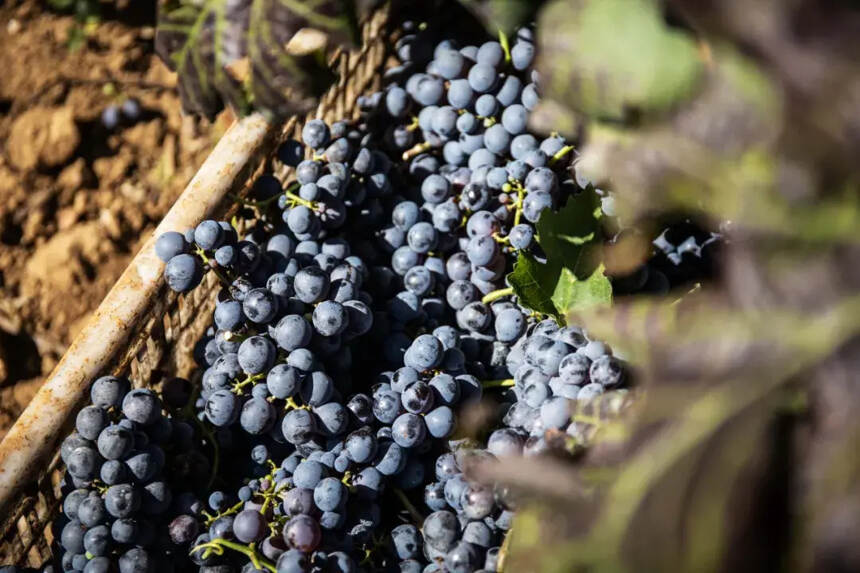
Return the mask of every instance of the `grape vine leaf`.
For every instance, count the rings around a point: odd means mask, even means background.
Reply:
[[[357,17],[355,3],[342,0],[204,0],[165,0],[159,7],[155,44],[156,52],[169,67],[178,73],[178,86],[184,110],[212,119],[228,103],[241,114],[247,113],[254,108],[281,115],[303,112],[311,107],[333,78],[320,49],[329,44],[351,44],[357,36],[356,27]]]
[[[697,88],[704,67],[694,42],[686,33],[671,29],[664,23],[658,2],[651,0],[556,0],[542,9],[538,24],[539,34],[538,67],[546,96],[581,112],[604,119],[623,120],[629,111],[660,112],[685,99]]]
[[[612,288],[599,258],[600,249],[596,239],[600,233],[600,201],[593,189],[589,189],[569,199],[565,206],[557,212],[545,211],[536,225],[538,233],[538,242],[546,257],[545,262],[540,262],[533,256],[524,252],[520,254],[507,281],[525,306],[541,313],[556,316],[611,303]]]
[[[556,309],[563,315],[610,304],[612,297],[612,288],[609,280],[604,273],[604,267],[601,263],[588,278],[581,280],[568,268],[562,268],[553,293],[551,299]]]
[[[514,269],[506,278],[523,305],[535,311],[554,316],[558,314],[557,310],[552,300],[554,290],[552,286],[557,283],[561,268],[556,264],[549,261],[545,264],[540,263],[530,253],[522,252],[517,259]]]
[[[578,195],[569,199],[564,207],[557,212],[547,211],[542,214],[536,225],[538,242],[549,260],[555,261],[572,272],[575,277],[582,279],[590,277],[599,264],[598,247],[594,240],[600,230],[600,198],[594,190],[590,187]]]

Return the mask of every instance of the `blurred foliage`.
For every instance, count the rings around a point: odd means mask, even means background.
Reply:
[[[860,94],[860,13],[849,5],[827,2],[575,0],[545,2],[538,17],[539,66],[545,95],[535,127],[570,125],[582,139],[573,176],[615,190],[623,221],[646,228],[667,213],[687,212],[727,231],[721,280],[690,293],[620,299],[613,306],[571,313],[569,319],[609,342],[636,367],[637,393],[609,424],[618,431],[595,433],[587,451],[572,461],[536,460],[525,469],[505,462],[473,469],[474,475],[516,486],[527,499],[514,524],[505,561],[505,571],[720,571],[725,570],[860,571],[860,371]]]
[[[280,116],[308,111],[330,84],[333,76],[327,65],[326,53],[337,46],[353,44],[356,38],[358,13],[369,3],[337,0],[205,0],[164,0],[159,4],[156,44],[156,52],[178,74],[180,95],[185,109],[211,119],[228,103],[243,115],[255,107]]]
[[[69,36],[67,42],[69,50],[74,51],[79,49],[85,45],[88,36],[92,34],[101,19],[101,2],[98,0],[48,0],[48,4],[52,10],[68,13],[73,13],[75,17],[75,24],[69,31]]]

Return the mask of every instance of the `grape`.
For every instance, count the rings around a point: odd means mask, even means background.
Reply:
[[[513,227],[508,234],[511,246],[520,250],[526,249],[530,247],[534,239],[534,230],[532,226],[525,224],[520,224]]]
[[[469,168],[474,170],[482,166],[493,166],[497,164],[498,156],[493,153],[489,150],[484,148],[479,148],[471,154],[468,164]]]
[[[499,107],[499,102],[492,94],[483,94],[478,97],[475,102],[475,112],[480,117],[486,118],[495,116],[497,114]]]
[[[515,104],[507,107],[502,114],[501,120],[501,124],[508,133],[513,136],[519,135],[525,132],[527,126],[528,112],[524,106],[519,104]]]
[[[516,70],[521,71],[527,69],[532,64],[534,57],[534,46],[531,42],[525,41],[517,41],[511,49],[511,62]]]
[[[349,421],[346,408],[338,402],[329,402],[315,408],[314,411],[319,421],[319,429],[328,435],[332,436],[339,435],[346,431]]]
[[[155,252],[159,259],[166,263],[176,256],[188,252],[189,246],[183,235],[177,232],[171,231],[160,235],[156,241],[154,247]]]
[[[328,477],[321,480],[315,487],[313,491],[313,499],[318,508],[323,511],[333,511],[339,507],[346,500],[347,492],[346,488],[340,480],[332,477]]]
[[[313,332],[313,327],[302,317],[294,314],[283,317],[277,324],[274,329],[274,337],[279,347],[289,351],[293,351],[297,349],[306,347],[310,342]]]
[[[522,159],[531,151],[537,148],[537,140],[530,134],[527,133],[518,135],[512,139],[510,146],[510,154],[515,159]]]
[[[622,368],[618,360],[609,355],[603,355],[598,358],[590,365],[589,376],[592,382],[600,385],[607,389],[616,386],[621,382],[623,374]]]
[[[247,401],[242,407],[240,415],[240,424],[243,429],[250,434],[255,435],[262,434],[270,430],[276,420],[276,415],[271,404],[264,399],[255,397]]]
[[[122,412],[128,419],[133,421],[142,425],[148,425],[157,421],[161,414],[161,406],[160,401],[154,392],[148,389],[136,389],[126,394],[122,402]]]
[[[341,333],[347,328],[348,322],[348,314],[344,306],[338,302],[332,301],[323,301],[313,310],[313,325],[316,331],[324,336],[333,336]]]
[[[429,106],[439,103],[444,92],[444,85],[440,79],[429,75],[423,75],[417,80],[414,91],[409,93],[418,103],[424,106]]]
[[[435,60],[437,67],[437,71],[439,75],[448,80],[453,80],[459,76],[464,66],[464,59],[462,54],[457,51],[448,49],[442,51],[436,56]]]
[[[500,43],[495,41],[488,41],[480,46],[477,53],[476,60],[479,63],[495,67],[499,66],[503,61],[505,57],[504,51]]]
[[[319,544],[322,535],[320,531],[319,524],[313,519],[306,515],[296,515],[288,521],[284,528],[284,539],[291,548],[307,553],[314,550]]]
[[[479,555],[477,550],[469,542],[459,541],[445,556],[445,564],[446,570],[452,573],[462,573],[474,571],[477,567],[479,562]]]
[[[87,406],[80,411],[76,418],[76,429],[80,435],[89,440],[96,440],[101,432],[108,423],[108,419],[104,410],[97,406]]]
[[[459,528],[459,524],[454,513],[447,511],[437,511],[428,515],[424,522],[422,528],[424,543],[439,551],[447,551],[451,549],[455,543],[458,536]]]
[[[450,407],[442,405],[436,408],[427,413],[424,419],[428,433],[435,438],[443,438],[452,434],[455,426],[454,415]]]
[[[416,527],[410,524],[402,524],[392,529],[391,534],[391,540],[398,558],[403,560],[416,558],[420,556],[421,548],[421,538],[420,533]]]
[[[264,324],[273,320],[277,313],[278,309],[278,302],[274,294],[264,288],[256,288],[249,291],[246,295],[242,305],[243,311],[246,317],[251,321],[258,324]]]
[[[484,144],[486,149],[496,154],[504,155],[506,153],[511,141],[509,134],[501,124],[495,124],[486,130],[484,134]]]
[[[224,231],[217,221],[211,220],[205,220],[198,225],[194,230],[194,241],[198,247],[206,251],[215,249],[220,245],[224,237]]]
[[[569,422],[571,414],[568,400],[561,397],[553,397],[545,401],[540,407],[540,418],[545,428],[565,428]]]
[[[122,458],[129,452],[133,445],[133,437],[130,431],[123,427],[118,425],[109,425],[99,434],[97,442],[98,451],[100,455],[109,460],[114,460]]]
[[[480,62],[480,61],[470,69],[467,76],[470,85],[474,91],[481,93],[490,91],[495,85],[497,81],[498,74],[494,66]]]
[[[112,104],[105,107],[101,114],[101,121],[103,126],[110,131],[114,130],[119,125],[120,119],[120,110],[118,106]]]
[[[170,259],[165,267],[164,274],[165,279],[169,287],[176,292],[186,292],[191,290],[198,285],[202,277],[202,271],[198,259],[189,254],[184,253],[175,256]]]
[[[525,180],[525,187],[528,192],[552,193],[556,190],[557,184],[557,178],[554,172],[545,167],[537,167],[529,173]]]
[[[596,360],[602,356],[612,354],[605,344],[599,341],[591,340],[584,346],[577,351],[581,353],[592,361]]]
[[[552,197],[549,193],[537,192],[528,194],[523,202],[523,214],[526,219],[533,223],[538,221],[543,211],[552,207],[553,201]]]
[[[318,267],[306,267],[298,272],[294,279],[294,286],[296,297],[303,302],[308,303],[314,303],[323,300],[327,294],[330,284],[329,277],[323,270]]]
[[[440,363],[442,356],[442,346],[440,341],[432,335],[425,335],[420,336],[415,339],[407,350],[403,360],[405,364],[420,371],[430,369],[436,366]]]
[[[127,98],[121,105],[121,111],[126,118],[131,121],[136,121],[139,119],[141,112],[141,107],[139,101],[134,98]]]
[[[155,567],[154,561],[148,552],[144,549],[136,547],[125,552],[119,559],[119,569],[120,573],[150,573]]]
[[[406,462],[406,458],[401,446],[394,442],[384,441],[380,443],[374,466],[381,475],[388,476],[395,475],[402,470]]]
[[[466,109],[471,103],[474,97],[474,93],[467,79],[456,79],[450,83],[447,94],[447,99],[450,105],[457,109]],[[460,118],[457,119],[456,126],[459,131],[468,131],[462,129],[460,125]]]
[[[392,434],[396,443],[405,448],[411,448],[417,446],[424,440],[427,430],[423,418],[415,414],[407,412],[397,417],[392,424]]]
[[[274,346],[267,338],[260,336],[253,336],[246,339],[240,344],[237,356],[239,364],[244,372],[251,375],[263,373],[269,370],[272,366],[276,358],[276,351]]]
[[[401,397],[403,406],[407,411],[415,414],[419,414],[427,412],[433,404],[433,394],[430,386],[422,381],[418,380],[408,385],[403,391]]]
[[[591,400],[600,395],[604,393],[604,388],[601,384],[597,383],[591,383],[582,387],[576,397],[577,400],[583,401],[587,401]]]
[[[108,488],[104,495],[105,508],[110,515],[117,518],[121,518],[128,517],[139,508],[141,501],[139,492],[132,486],[128,484],[118,484]]]
[[[495,97],[503,107],[508,107],[514,105],[519,98],[522,90],[522,81],[514,75],[509,75],[504,78],[501,86],[498,90]]]
[[[328,126],[321,120],[315,119],[306,123],[302,129],[301,137],[303,142],[310,147],[314,149],[318,149],[323,147],[328,143],[330,136],[330,132]]]
[[[238,409],[239,405],[236,396],[228,390],[217,390],[208,397],[205,406],[205,413],[208,420],[217,426],[225,426],[231,423],[235,420],[239,413]]]
[[[521,96],[521,102],[528,111],[533,111],[539,101],[539,97],[537,87],[533,82],[524,87]]]
[[[405,90],[397,86],[393,86],[387,91],[385,99],[386,108],[393,117],[401,117],[408,111],[408,96]]]
[[[503,342],[512,342],[521,336],[525,329],[525,318],[521,312],[514,308],[509,308],[499,313],[495,320],[495,330],[497,339]]]
[[[477,236],[470,239],[465,251],[469,260],[473,265],[480,266],[489,264],[495,257],[498,252],[498,245],[495,239],[490,236]]]
[[[423,180],[421,187],[421,193],[423,198],[430,203],[441,203],[446,199],[449,193],[449,182],[442,175],[432,174]]]

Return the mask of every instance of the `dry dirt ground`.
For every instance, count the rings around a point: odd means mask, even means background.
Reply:
[[[209,126],[181,115],[173,76],[153,52],[154,3],[137,0],[104,4],[100,22],[88,29],[86,41],[74,50],[68,42],[77,24],[73,17],[49,11],[42,2],[0,2],[0,433],[2,437],[147,236],[189,180],[229,121],[226,117]],[[139,99],[143,109],[141,121],[109,131],[102,126],[100,116],[106,105],[120,103],[130,97]]]

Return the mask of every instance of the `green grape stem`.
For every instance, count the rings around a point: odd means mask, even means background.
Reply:
[[[553,165],[563,158],[575,148],[571,145],[567,145],[562,148],[551,157],[549,161],[550,165]]]
[[[511,59],[510,46],[508,38],[506,34],[500,29],[498,33],[499,38],[499,42],[504,52],[505,58],[505,63],[510,65]]]
[[[482,298],[482,302],[485,304],[488,304],[506,296],[514,295],[514,291],[513,287],[506,287],[508,288],[500,289],[496,290],[489,293]]]
[[[296,205],[301,205],[315,211],[319,210],[320,204],[315,202],[304,199],[299,196],[288,190],[289,191],[285,191],[285,195],[294,207]]]
[[[262,556],[257,553],[253,544],[244,545],[220,538],[208,542],[198,545],[191,549],[191,554],[204,549],[203,557],[204,559],[213,554],[218,555],[223,555],[225,548],[241,553],[249,558],[256,569],[260,569],[264,567],[273,573],[277,573],[276,566]]]
[[[503,379],[483,381],[481,386],[486,389],[487,388],[507,387],[511,387],[515,385],[515,381],[511,378],[512,379]]]
[[[195,252],[202,260],[207,268],[213,272],[217,277],[221,283],[227,286],[231,285],[231,281],[218,270],[217,266],[217,262],[213,265],[211,260],[206,254],[204,250],[198,247],[195,250]]]
[[[239,512],[242,508],[245,503],[240,501],[223,512],[217,512],[214,516],[210,514],[204,510],[202,512],[206,519],[205,522],[207,529],[213,522],[222,517],[235,514]]]
[[[433,146],[426,142],[422,142],[417,144],[408,150],[404,151],[401,158],[405,161],[408,161],[414,157],[428,150]]]
[[[245,387],[263,378],[266,375],[261,373],[262,374],[247,375],[245,379],[241,381],[234,382],[232,387],[232,391],[236,394],[241,395]]]

